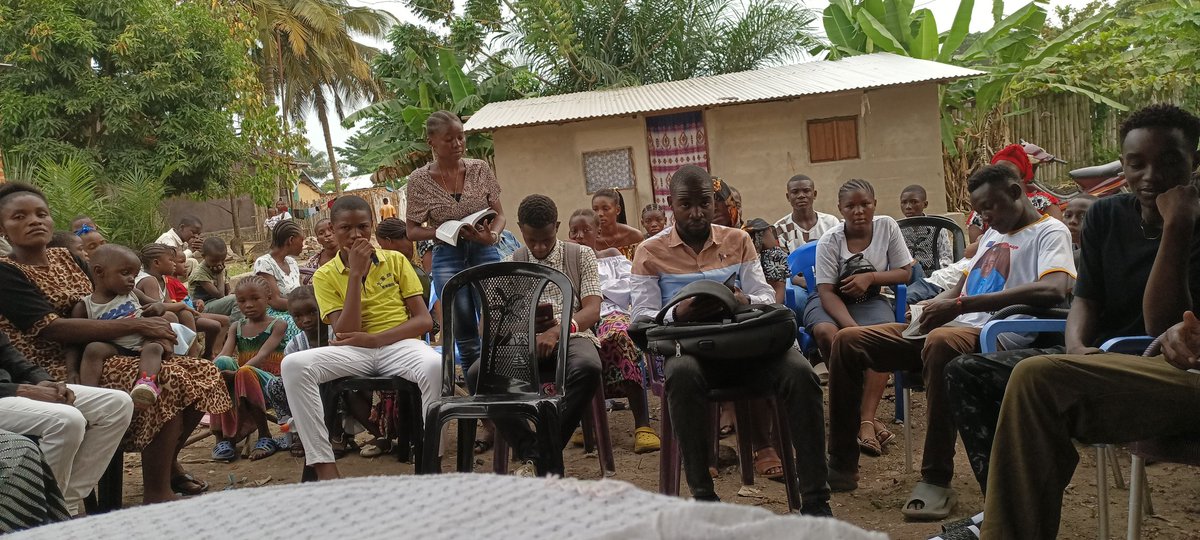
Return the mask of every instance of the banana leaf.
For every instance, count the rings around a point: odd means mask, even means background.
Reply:
[[[962,44],[969,31],[970,22],[974,5],[974,0],[961,0],[952,25],[945,38],[942,44],[941,50],[937,57],[938,61],[943,62],[949,62]]]
[[[910,55],[914,58],[932,60],[938,56],[938,31],[932,11],[926,9],[918,10],[915,20],[920,22],[919,30],[909,44]]]
[[[863,31],[871,40],[876,45],[881,49],[885,51],[907,56],[907,52],[901,43],[896,40],[882,23],[865,10],[860,10],[856,17],[860,27]]]

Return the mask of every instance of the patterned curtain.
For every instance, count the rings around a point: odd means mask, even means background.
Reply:
[[[667,197],[669,193],[669,178],[681,166],[692,164],[708,169],[707,133],[703,121],[703,112],[698,111],[668,115],[650,117],[646,119],[654,202],[666,209],[666,213],[670,216],[670,210],[667,206]]]

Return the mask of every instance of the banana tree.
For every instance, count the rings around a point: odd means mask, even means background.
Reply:
[[[835,59],[858,54],[885,52],[921,59],[953,64],[984,71],[985,75],[943,86],[940,90],[942,140],[948,204],[952,208],[966,208],[965,180],[968,172],[1004,142],[1004,123],[1012,105],[1025,93],[1048,88],[1081,95],[1110,106],[1125,108],[1095,87],[1063,76],[1056,68],[1064,62],[1058,55],[1063,48],[1101,25],[1111,13],[1107,10],[1074,25],[1048,42],[1041,37],[1047,16],[1044,0],[1034,0],[1004,18],[1002,0],[993,1],[994,26],[977,35],[969,32],[975,0],[961,0],[950,29],[940,34],[931,10],[925,9],[913,10],[914,0],[833,0],[823,13],[823,20],[830,44],[825,50],[829,58]]]
[[[465,117],[472,114],[490,100],[506,99],[508,86],[490,79],[477,83],[482,77],[477,73],[466,69],[463,62],[453,50],[444,46],[439,37],[422,28],[410,26],[398,28],[391,36],[394,52],[382,54],[375,62],[375,70],[390,97],[366,107],[348,116],[343,124],[348,127],[362,121],[364,128],[347,141],[347,147],[340,149],[349,163],[362,172],[384,171],[390,180],[403,177],[432,158],[426,141],[424,124],[432,112],[444,109]],[[491,139],[484,134],[471,134],[467,140],[467,156],[489,160],[492,154]]]

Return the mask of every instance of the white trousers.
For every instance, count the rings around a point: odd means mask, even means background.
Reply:
[[[82,509],[82,499],[90,494],[107,467],[131,421],[134,408],[128,392],[77,385],[67,385],[75,394],[75,403],[71,405],[43,402],[21,397],[0,397],[0,428],[19,434],[38,437],[41,450],[56,479],[71,514],[76,516]]]
[[[288,355],[281,363],[281,374],[293,420],[304,447],[307,464],[333,463],[335,459],[324,419],[322,402],[319,391],[320,384],[344,377],[399,376],[418,385],[421,392],[423,408],[426,412],[434,400],[440,397],[442,381],[442,357],[422,340],[409,339],[376,349],[345,346],[330,346],[306,350]]]

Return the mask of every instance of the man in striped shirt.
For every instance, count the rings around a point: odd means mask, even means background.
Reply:
[[[669,411],[681,449],[684,471],[695,500],[718,501],[708,469],[708,434],[712,433],[706,395],[715,384],[747,386],[776,397],[789,425],[797,457],[804,514],[831,516],[824,445],[824,418],[821,388],[809,362],[795,347],[777,358],[747,358],[745,362],[715,363],[687,355],[665,358],[664,368]],[[672,175],[670,204],[677,223],[672,229],[639,244],[631,277],[633,318],[655,315],[684,285],[703,278],[722,282],[734,274],[740,287],[733,289],[741,304],[775,302],[774,290],[765,280],[756,251],[748,234],[742,230],[713,225],[713,193],[711,176],[701,168],[688,165]],[[664,319],[683,322],[707,320],[720,306],[698,300],[687,300],[677,305]]]

